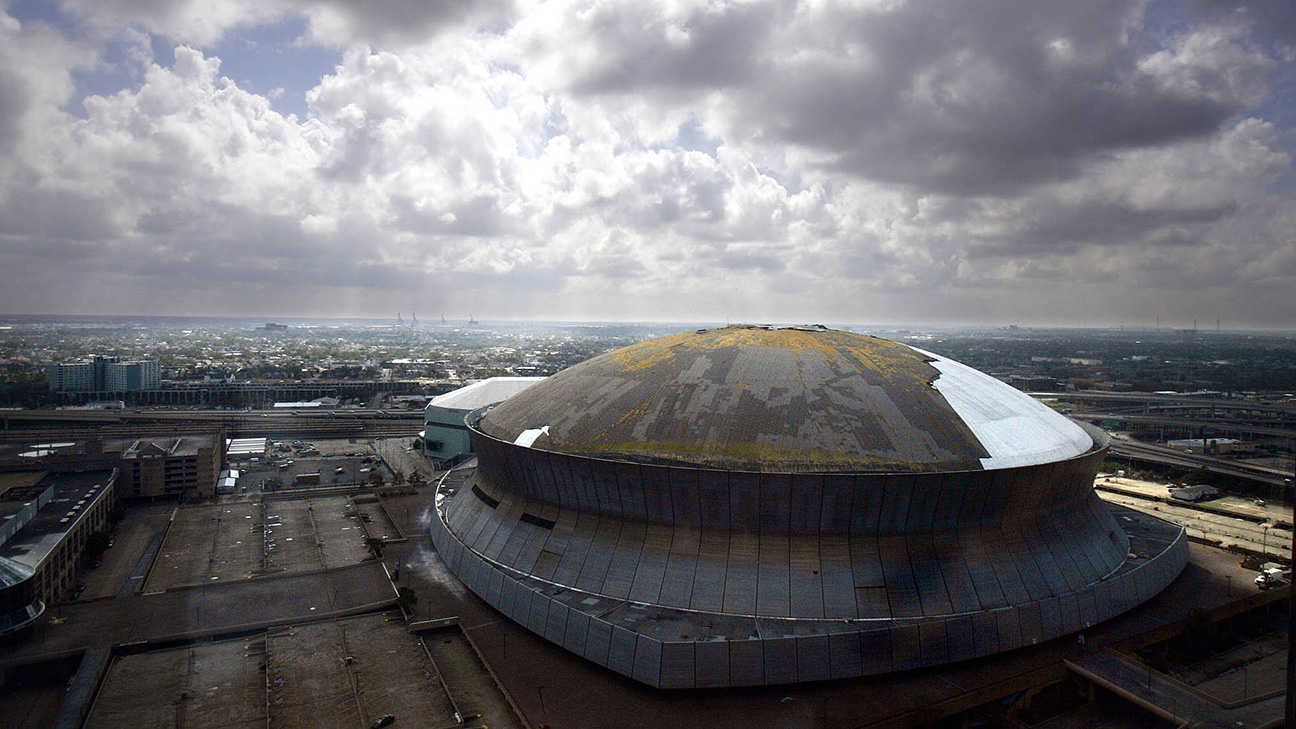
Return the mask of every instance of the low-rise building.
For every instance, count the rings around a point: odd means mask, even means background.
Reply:
[[[1167,447],[1173,448],[1197,454],[1216,454],[1220,455],[1244,453],[1254,453],[1256,449],[1256,443],[1227,438],[1208,437],[1204,438],[1181,439],[1167,441]]]
[[[1219,491],[1214,487],[1207,485],[1195,485],[1178,488],[1173,488],[1169,489],[1169,494],[1173,499],[1190,502],[1199,502],[1214,499],[1219,497]]]

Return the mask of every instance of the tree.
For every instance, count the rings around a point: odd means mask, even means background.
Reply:
[[[418,488],[426,485],[426,478],[418,471],[413,471],[408,478],[408,482],[411,487]]]
[[[380,487],[386,482],[382,474],[378,469],[374,469],[369,474],[368,479],[374,487]]]
[[[108,547],[110,541],[110,537],[106,532],[96,531],[87,536],[84,548],[82,554],[83,561],[88,564],[92,563],[100,558]]]
[[[406,586],[400,586],[398,590],[397,605],[403,612],[412,613],[418,602],[418,598],[414,590]]]

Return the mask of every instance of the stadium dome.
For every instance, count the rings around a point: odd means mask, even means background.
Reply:
[[[1137,605],[1169,584],[1187,561],[1187,538],[1180,527],[1099,501],[1091,486],[1109,441],[1102,431],[1073,421],[987,375],[943,357],[887,340],[817,327],[732,327],[666,336],[611,352],[565,370],[467,421],[478,463],[469,481],[440,487],[432,539],[452,570],[488,603],[540,635],[596,663],[654,686],[666,688],[776,684],[905,670],[995,653],[1076,632]]]

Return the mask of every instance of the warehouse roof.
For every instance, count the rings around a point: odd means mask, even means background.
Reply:
[[[429,401],[426,409],[459,410],[467,412],[503,401],[519,393],[546,378],[538,377],[491,377],[438,396]]]

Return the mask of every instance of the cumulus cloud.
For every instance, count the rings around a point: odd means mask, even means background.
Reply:
[[[182,2],[65,0],[66,27],[4,16],[0,35],[0,307],[11,311],[82,310],[157,311],[144,293],[175,313],[381,314],[398,310],[470,310],[479,316],[663,319],[989,321],[1141,321],[1165,307],[1202,306],[1261,323],[1281,323],[1292,308],[1291,153],[1290,111],[1282,39],[1259,31],[1245,12],[1217,13],[1210,6],[1168,24],[1141,2],[878,0],[874,2],[501,2]],[[285,116],[271,101],[225,76],[212,44],[292,17],[305,22],[298,42],[343,48],[339,62],[305,94],[306,114]],[[85,94],[78,75],[101,63],[107,37],[176,44],[172,61],[132,54],[133,71],[117,90]],[[1249,300],[1257,289],[1275,293],[1266,305]],[[71,286],[76,298],[50,295]]]

